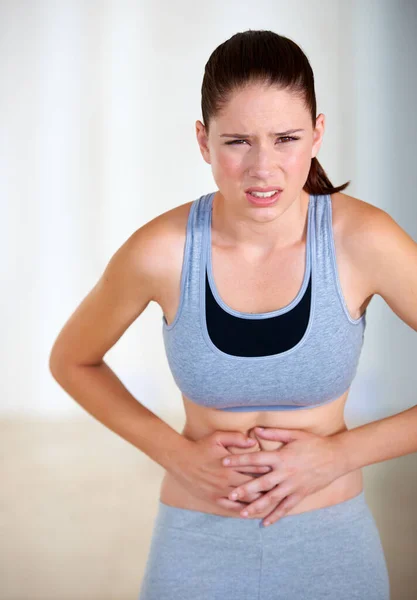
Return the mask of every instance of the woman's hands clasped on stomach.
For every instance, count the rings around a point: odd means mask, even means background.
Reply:
[[[173,475],[190,494],[228,509],[241,510],[242,502],[229,500],[228,496],[232,489],[249,481],[255,477],[270,471],[269,466],[247,467],[240,467],[236,470],[225,467],[222,463],[222,459],[232,454],[259,451],[259,444],[253,435],[248,436],[240,432],[216,431],[197,440],[189,440],[189,450],[183,453],[177,462]],[[263,493],[255,493],[245,499],[245,504],[261,497]]]

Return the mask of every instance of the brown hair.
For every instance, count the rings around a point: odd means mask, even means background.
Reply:
[[[234,91],[255,83],[259,83],[276,86],[294,93],[303,100],[311,115],[314,129],[316,120],[316,101],[313,72],[307,57],[299,46],[288,38],[268,30],[249,30],[237,33],[221,44],[214,50],[206,63],[201,91],[201,105],[203,121],[208,135],[210,120],[221,111]],[[343,190],[349,185],[350,181],[337,187],[333,186],[317,158],[313,156],[307,180],[303,188],[309,194],[331,194]]]

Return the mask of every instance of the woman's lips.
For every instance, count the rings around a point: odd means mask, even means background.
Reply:
[[[279,190],[278,192],[271,197],[255,197],[250,194],[251,193],[246,192],[245,194],[248,200],[252,205],[257,206],[261,206],[259,207],[266,206],[264,207],[270,206],[276,203],[279,199],[282,193],[282,190]]]

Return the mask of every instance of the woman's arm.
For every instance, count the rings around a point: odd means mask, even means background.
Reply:
[[[350,248],[350,253],[368,281],[372,292],[381,296],[396,315],[413,330],[417,332],[417,244],[396,222],[387,212],[370,205],[363,214],[355,233],[347,238]],[[364,466],[402,456],[417,451],[417,405],[399,413],[332,436],[338,443],[347,472]]]
[[[374,463],[380,462],[412,453],[417,451],[417,405],[399,413],[331,436],[339,450],[340,462],[343,466],[343,474]]]
[[[165,422],[134,398],[109,366],[103,361],[97,365],[68,365],[52,368],[52,374],[61,387],[89,413],[104,425],[143,452],[169,472],[173,472],[181,454],[189,451],[190,441],[178,433]]]
[[[140,315],[155,296],[155,292],[161,284],[161,273],[171,234],[166,221],[160,215],[134,232],[112,257],[98,282],[69,318],[60,332],[50,353],[49,368],[54,378],[68,394],[88,412],[107,427],[141,450],[167,470],[175,464],[178,451],[189,447],[190,442],[135,399],[103,359],[108,350],[112,347],[131,323]]]

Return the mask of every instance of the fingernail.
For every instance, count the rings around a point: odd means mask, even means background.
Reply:
[[[230,464],[230,460],[229,458],[225,458],[223,461],[223,464],[226,465]]]

